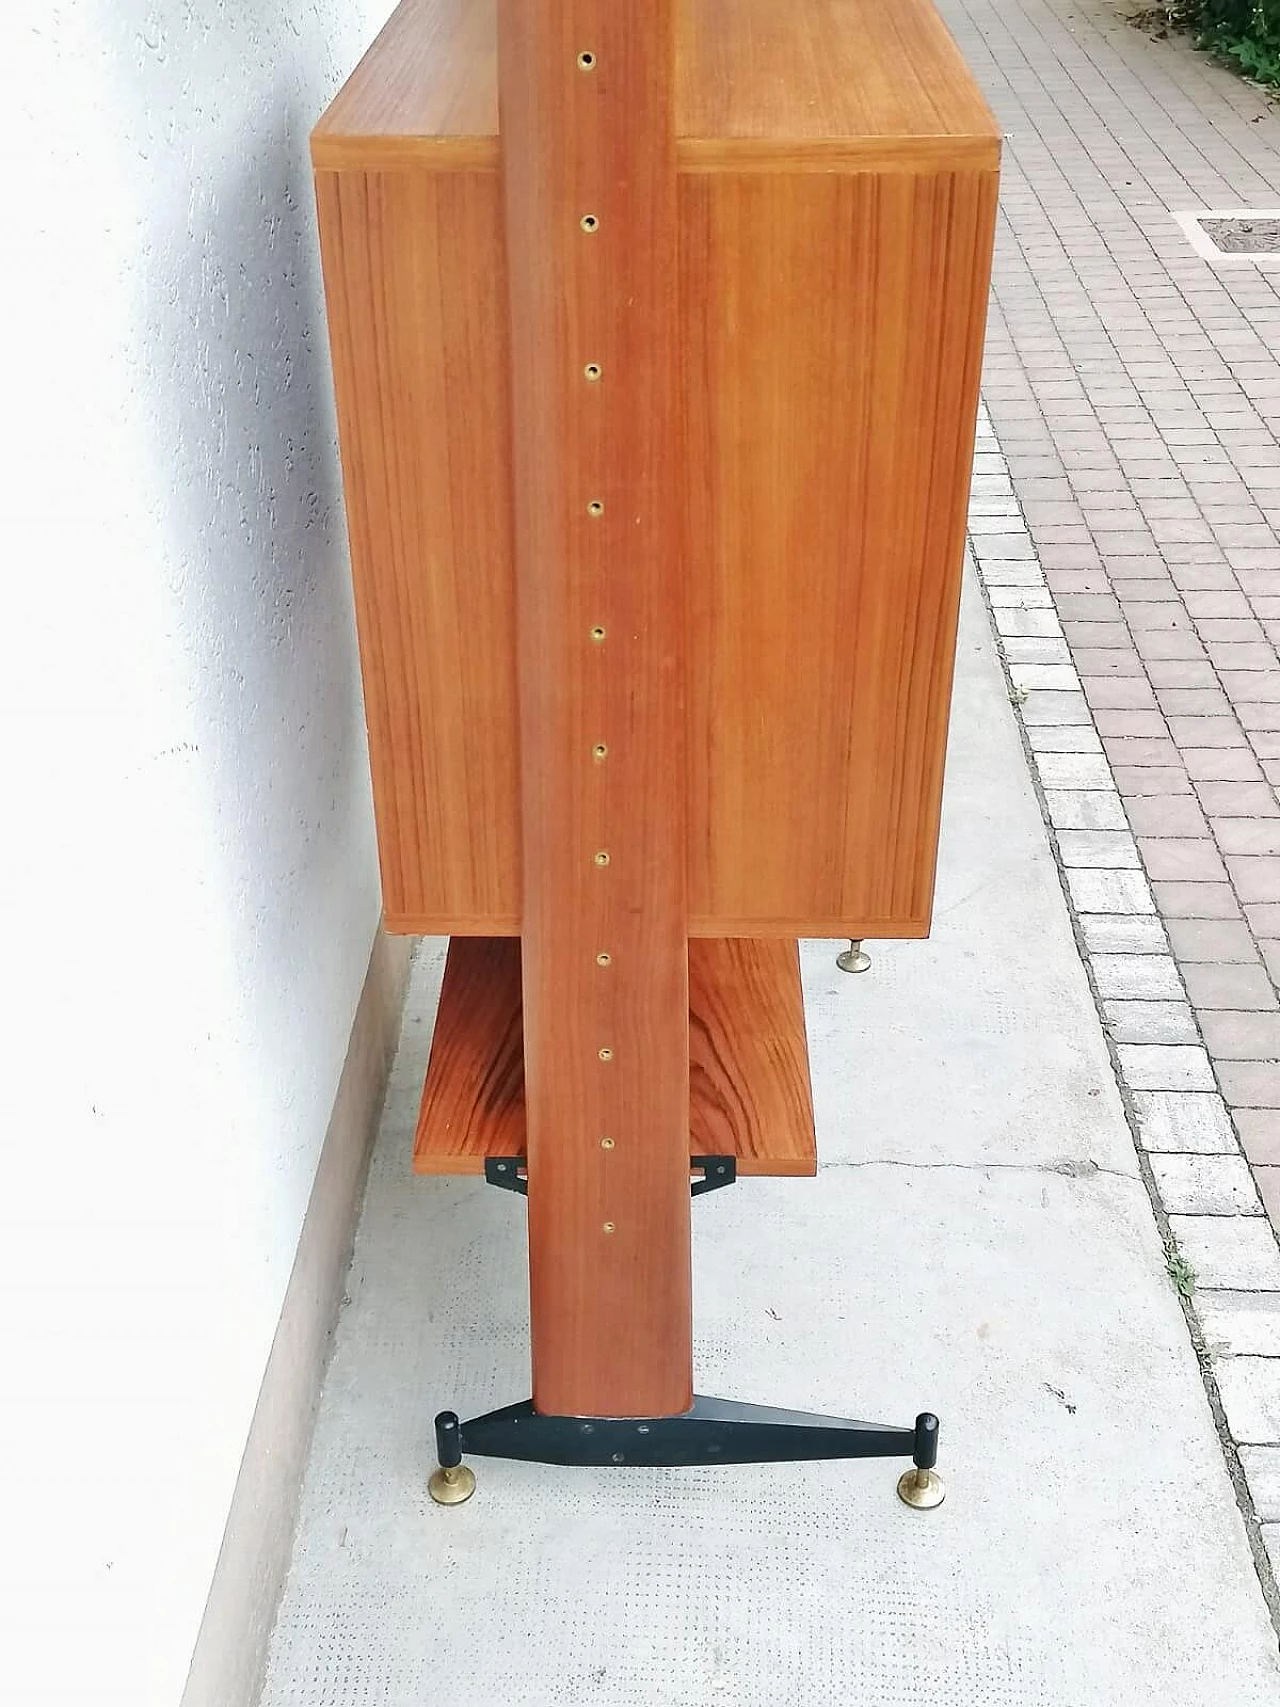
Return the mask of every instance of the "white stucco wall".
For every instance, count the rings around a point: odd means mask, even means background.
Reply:
[[[5,1274],[0,1363],[0,1694],[16,1706],[175,1707],[181,1691],[340,1069],[379,906],[306,146],[306,131],[385,13],[390,0],[17,0],[0,23],[0,135],[5,163],[0,274],[3,594],[0,680],[2,955],[0,1254]]]

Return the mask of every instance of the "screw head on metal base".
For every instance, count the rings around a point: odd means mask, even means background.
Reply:
[[[944,1482],[935,1470],[913,1467],[902,1474],[897,1484],[898,1497],[907,1505],[915,1509],[933,1509],[943,1502],[946,1491]]]
[[[871,967],[871,957],[862,949],[861,940],[851,939],[850,948],[837,956],[836,963],[839,969],[848,973],[863,973]]]
[[[428,1491],[435,1502],[442,1505],[454,1505],[463,1503],[471,1497],[475,1490],[476,1479],[473,1471],[465,1463],[449,1467],[438,1467],[429,1478]]]

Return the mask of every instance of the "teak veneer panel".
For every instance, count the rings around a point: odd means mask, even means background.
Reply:
[[[963,163],[992,167],[998,160],[998,129],[948,32],[929,0],[681,0],[678,5],[675,116],[678,166],[688,170],[796,168],[822,170],[841,165],[955,168]],[[499,157],[495,0],[404,0],[316,127],[312,140],[313,160],[318,168],[433,166],[497,169]]]
[[[733,1154],[741,1175],[810,1176],[817,1166],[799,961],[795,941],[695,940],[689,949],[689,1155]],[[456,938],[450,943],[414,1144],[414,1172],[427,1175],[480,1173],[486,1157],[526,1155],[519,939]]]
[[[684,1],[678,60],[679,117],[742,149],[713,170],[678,144],[680,478],[687,687],[688,932],[693,936],[924,936],[929,926],[965,517],[997,183],[995,128],[928,0]],[[517,934],[523,929],[509,339],[490,0],[406,0],[315,133],[317,181],[388,929],[423,934]],[[893,154],[828,156],[861,123]],[[449,151],[485,133],[495,149],[486,166]],[[440,156],[378,154],[415,138],[446,148]],[[600,489],[611,522],[624,492]],[[919,142],[945,142],[946,169]]]
[[[558,1415],[663,1416],[692,1404],[692,1316],[688,1152],[688,981],[684,764],[684,615],[679,518],[677,208],[672,109],[673,0],[502,0],[499,26],[505,226],[509,281],[523,896],[521,923],[533,1405]]]
[[[690,641],[689,765],[691,930],[699,932],[924,936],[930,917],[996,186],[993,174],[804,175],[687,178],[682,185],[682,307],[687,481],[683,509]]]
[[[317,173],[316,185],[385,913],[393,932],[436,920],[456,932],[518,930],[520,900],[515,605],[510,489],[508,332],[499,181],[490,173]]]

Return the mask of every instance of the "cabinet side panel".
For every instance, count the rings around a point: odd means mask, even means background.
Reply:
[[[962,557],[995,204],[996,174],[870,174],[687,177],[682,180],[681,278],[685,373],[686,566],[690,633],[690,873],[692,933],[920,936],[929,928]]]
[[[318,172],[317,198],[386,918],[389,929],[508,935],[519,930],[520,886],[514,603],[511,548],[507,342],[499,182],[494,172]]]

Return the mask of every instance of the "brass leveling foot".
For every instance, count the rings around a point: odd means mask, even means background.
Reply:
[[[861,939],[850,939],[850,948],[838,955],[836,961],[838,968],[849,973],[863,973],[871,967],[871,958],[863,949]]]
[[[458,1419],[446,1413],[438,1418],[436,1428],[439,1465],[429,1478],[428,1491],[435,1502],[442,1505],[454,1505],[464,1503],[474,1493],[476,1482],[474,1472],[462,1462]]]
[[[917,1419],[913,1455],[914,1467],[902,1474],[897,1483],[898,1497],[910,1507],[923,1510],[935,1508],[945,1499],[945,1485],[935,1468],[938,1448],[938,1419],[926,1412]]]

